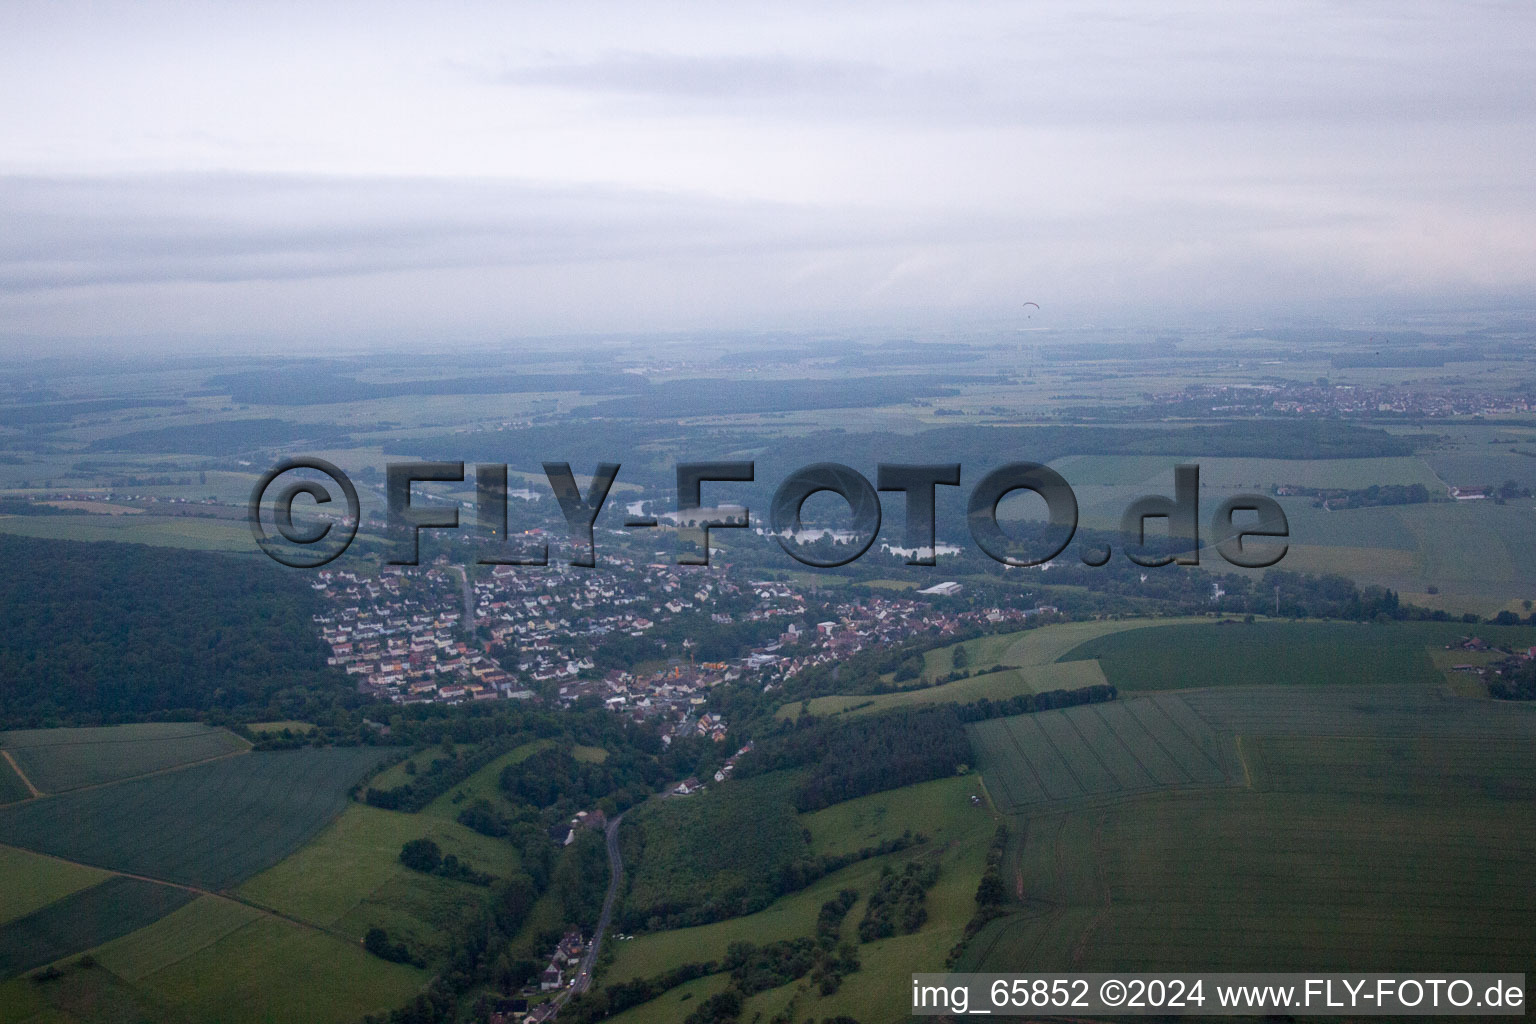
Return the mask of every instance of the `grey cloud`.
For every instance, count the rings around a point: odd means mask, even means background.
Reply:
[[[876,65],[849,61],[808,59],[781,55],[753,56],[697,56],[650,53],[618,52],[597,60],[508,68],[493,76],[500,84],[542,86],[581,91],[651,96],[660,98],[737,99],[765,96],[800,98],[873,91],[891,83],[892,73]]]
[[[983,17],[962,34],[965,18],[934,20],[932,44],[897,53],[832,58],[746,52],[733,54],[616,50],[594,56],[505,63],[483,79],[507,87],[555,90],[594,98],[626,112],[637,108],[672,115],[767,113],[790,119],[901,121],[942,125],[1091,126],[1181,123],[1349,125],[1526,120],[1536,103],[1536,27],[1528,7],[1487,5],[1476,19],[1454,9],[1299,4],[1266,18],[1233,6],[1201,6],[1175,13],[1126,14],[1121,8],[1040,9],[1040,17],[999,18],[990,32]]]
[[[0,242],[0,294],[30,293],[92,285],[303,280],[412,271],[500,267],[597,266],[616,261],[677,261],[681,266],[778,254],[806,258],[844,255],[901,262],[910,252],[960,249],[972,253],[963,262],[985,265],[985,252],[1019,250],[1047,260],[1053,248],[1076,252],[1084,238],[1099,239],[1092,251],[1107,252],[1127,243],[1146,255],[1193,240],[1231,252],[1275,229],[1339,232],[1380,227],[1385,213],[1303,211],[1276,204],[1210,197],[1204,200],[1122,200],[1089,214],[951,212],[928,214],[741,201],[613,188],[542,186],[516,182],[244,175],[166,175],[104,178],[0,178],[0,217],[8,226]]]
[[[169,175],[103,178],[0,178],[0,217],[8,226],[0,242],[0,291],[18,291],[106,283],[267,280],[493,265],[583,263],[729,250],[744,245],[785,245],[814,240],[814,225],[769,204],[737,204],[613,189],[548,187],[500,182],[414,179],[357,179],[248,175]]]

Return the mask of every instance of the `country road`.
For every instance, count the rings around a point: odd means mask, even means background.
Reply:
[[[561,1006],[573,995],[586,991],[591,985],[594,970],[606,929],[610,925],[614,905],[622,878],[623,864],[618,842],[619,829],[624,815],[620,813],[608,823],[605,833],[610,869],[610,881],[599,919],[587,949],[580,961],[578,973],[570,986],[563,991],[552,1001]]]

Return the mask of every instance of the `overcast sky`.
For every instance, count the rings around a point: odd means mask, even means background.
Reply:
[[[1525,302],[1536,288],[1536,3],[1095,3],[742,5],[526,3],[395,5],[76,3],[7,1],[0,5],[0,334],[13,350],[52,336],[152,338],[463,340],[539,333],[953,322],[1008,316],[1028,299],[1059,325],[1119,310],[1321,310],[1337,300],[1423,307]]]

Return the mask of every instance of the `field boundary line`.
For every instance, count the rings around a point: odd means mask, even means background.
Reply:
[[[144,882],[161,885],[246,906],[258,912],[346,942],[354,941],[345,936],[313,923],[265,906],[242,897],[233,891],[218,891],[187,883],[104,867],[51,854],[8,843],[0,842],[0,849],[8,849],[49,859],[60,863],[89,868],[116,877],[122,877]]]
[[[1078,722],[1079,715],[1064,715],[1063,717],[1094,760],[1114,784],[1116,791],[1124,791],[1126,788],[1093,743],[1087,738]]]
[[[1202,754],[1213,767],[1225,774],[1225,767],[1214,758],[1188,729],[1158,701],[1154,698],[1153,703],[1158,705],[1159,712],[1189,741],[1191,745],[1198,753]],[[1202,721],[1194,711],[1178,692],[1169,693],[1169,700],[1177,700],[1191,716]],[[1212,728],[1211,733],[1214,740],[1220,735]]]
[[[1142,800],[1152,800],[1168,797],[1197,797],[1237,788],[1237,783],[1232,778],[1217,783],[1191,782],[1123,790],[1115,793],[1091,794],[1042,801],[1021,805],[1015,810],[1008,813],[1016,817],[1032,814],[1052,815],[1065,812],[1097,810],[1114,807]]]
[[[1008,719],[1000,719],[1002,732],[1026,768],[1035,782],[1038,790],[1047,799],[1051,798],[1050,793],[1032,760],[1024,750]]]
[[[1243,771],[1244,780],[1246,788],[1253,789],[1253,783],[1247,760],[1242,747],[1242,736],[1238,733],[1235,737],[1235,744],[1238,755]]]
[[[174,967],[188,959],[247,928],[256,923],[259,918],[254,918],[241,923],[234,928],[211,939],[194,949],[190,950],[183,955],[169,962],[158,966],[155,970],[144,976],[138,979],[129,979],[115,971],[110,972],[132,985],[136,985],[144,979]],[[250,906],[240,902],[218,894],[211,894],[213,898],[222,900],[239,905]],[[260,915],[261,909],[256,907],[249,907]],[[119,938],[127,938],[136,933],[131,932],[126,935]],[[70,954],[71,958],[77,954]]]
[[[1102,708],[1097,704],[1089,706],[1104,728],[1115,740],[1142,772],[1155,789],[1161,785],[1157,777],[1147,766],[1130,746],[1126,739],[1106,717]],[[1145,727],[1127,711],[1127,717],[1134,721],[1145,733]],[[1133,793],[1140,790],[1130,787],[1124,787],[1122,792]],[[1112,703],[1119,703],[1122,707],[1127,702],[1118,700]]]
[[[1048,747],[1058,757],[1066,771],[1082,795],[1086,795],[1091,791],[1082,781],[1059,745],[1045,728],[1037,720],[1034,724]],[[1058,713],[1058,719],[1065,720],[1067,716]],[[1093,752],[1089,747],[1090,756]]]
[[[56,793],[39,794],[45,797],[71,795],[148,778],[205,765],[252,753],[254,749],[254,745],[248,745],[244,748],[231,751],[211,757],[158,769],[145,773],[60,791]]]
[[[173,742],[199,736],[205,736],[220,729],[200,729],[189,732],[138,738],[116,738],[65,740],[32,744],[23,744],[24,749],[35,749],[86,746],[105,746],[127,744],[148,744]],[[245,742],[243,738],[234,733],[230,733]],[[116,728],[114,725],[100,728]]]
[[[1144,717],[1136,712],[1135,707],[1142,702],[1131,701],[1124,704],[1126,710],[1130,717],[1137,722],[1141,729],[1161,751],[1172,768],[1180,775],[1184,777],[1183,783],[1175,783],[1175,785],[1192,784],[1199,783],[1182,765],[1157,735],[1150,729]]]
[[[1004,813],[999,808],[988,787],[983,773],[978,766],[975,770],[975,774],[981,788],[984,797],[994,816],[1002,816]]]
[[[31,794],[32,799],[45,795],[32,782],[16,761],[9,750],[0,749],[0,753],[22,781]],[[20,803],[25,801],[16,801]]]
[[[1089,944],[1094,934],[1108,918],[1112,909],[1111,891],[1107,879],[1104,875],[1105,866],[1103,862],[1103,840],[1104,824],[1102,818],[1096,824],[1092,834],[1089,854],[1092,864],[1094,885],[1098,891],[1095,896],[1102,896],[1102,902],[1096,899],[1097,909],[1093,916],[1078,937],[1071,954],[1073,968],[1079,970],[1088,952]]]

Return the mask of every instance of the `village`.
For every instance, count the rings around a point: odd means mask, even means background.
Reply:
[[[1527,414],[1533,406],[1529,394],[1520,390],[1453,386],[1438,381],[1370,384],[1333,382],[1322,377],[1313,383],[1280,380],[1258,383],[1193,385],[1177,391],[1144,394],[1142,398],[1157,407],[1185,409],[1204,414],[1265,414],[1308,417],[1345,415],[1369,419],[1375,417],[1412,417],[1441,418],[1471,416],[1510,416]]]
[[[1042,609],[1002,607],[959,611],[938,609],[936,599],[958,595],[963,586],[950,580],[919,591],[829,601],[808,597],[805,588],[781,579],[734,580],[735,572],[613,557],[597,569],[496,567],[474,579],[460,566],[385,567],[376,577],[345,569],[321,569],[312,585],[330,607],[315,620],[330,653],[329,663],[354,677],[360,692],[399,704],[533,699],[555,707],[595,701],[615,713],[656,722],[665,743],[689,734],[725,741],[729,725],[708,707],[708,692],[724,683],[747,681],[768,691],[813,666],[836,663],[871,647],[897,645],[924,634],[939,638],[968,629],[1014,626]],[[747,638],[727,657],[698,657],[699,634],[740,629]],[[636,642],[644,643],[648,657],[633,657]]]

